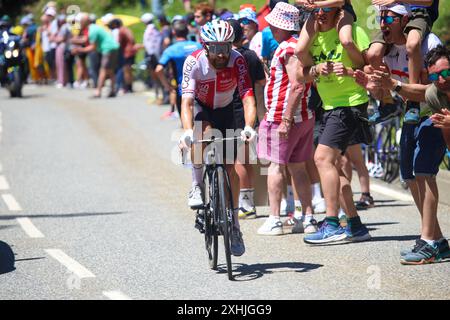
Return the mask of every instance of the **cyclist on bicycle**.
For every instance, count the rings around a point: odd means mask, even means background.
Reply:
[[[204,189],[202,178],[203,170],[203,157],[198,156],[202,154],[203,146],[197,145],[193,146],[191,142],[207,137],[230,137],[230,132],[233,137],[237,128],[234,116],[233,101],[233,94],[237,87],[244,106],[245,127],[241,134],[242,139],[246,141],[253,141],[257,133],[253,128],[256,117],[256,104],[247,65],[242,55],[232,49],[234,34],[232,26],[227,21],[215,20],[204,25],[200,33],[203,49],[196,51],[189,56],[184,63],[182,85],[182,103],[181,120],[185,131],[180,139],[180,147],[186,150],[192,148],[192,174],[193,180],[192,189],[189,194],[188,205],[194,209],[203,207],[204,203],[203,193]],[[223,142],[223,148],[219,148],[223,155],[224,164],[230,177],[233,198],[235,224],[231,239],[231,253],[236,256],[240,256],[246,251],[238,223],[238,206],[239,182],[233,168],[237,153],[235,144],[230,148],[229,144]]]

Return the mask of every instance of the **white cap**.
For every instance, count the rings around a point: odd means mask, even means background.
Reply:
[[[141,16],[141,21],[146,24],[148,24],[154,20],[154,15],[150,13],[146,13]]]
[[[46,9],[45,14],[45,15],[49,15],[50,16],[55,17],[57,13],[55,9],[56,8],[50,7]]]
[[[384,11],[391,11],[397,14],[404,16],[411,16],[412,13],[411,8],[409,4],[391,4],[393,5],[383,6],[377,6],[377,10],[378,8],[379,12]]]
[[[112,13],[108,13],[104,15],[101,19],[101,20],[104,25],[108,25],[111,20],[114,19],[114,15]]]
[[[185,20],[183,16],[181,15],[175,15],[172,19],[172,23],[176,21],[180,21],[180,20],[184,21]]]

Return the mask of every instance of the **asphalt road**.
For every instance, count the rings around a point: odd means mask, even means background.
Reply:
[[[450,262],[421,266],[402,266],[399,262],[399,251],[412,245],[420,230],[419,215],[411,200],[380,188],[375,193],[376,207],[360,214],[370,229],[374,240],[364,243],[314,247],[303,244],[302,235],[287,234],[277,237],[262,237],[255,233],[268,209],[258,207],[260,218],[241,222],[247,249],[245,256],[233,259],[236,281],[228,281],[223,265],[225,257],[219,256],[221,267],[218,272],[209,270],[202,236],[193,227],[194,215],[185,204],[190,182],[190,172],[181,166],[173,164],[176,136],[180,134],[177,120],[161,121],[160,117],[168,108],[148,104],[146,95],[138,94],[111,99],[89,100],[92,92],[27,86],[24,99],[10,100],[5,90],[0,90],[0,257],[0,299],[316,299],[450,299]],[[439,206],[443,232],[450,236],[450,207]],[[355,183],[355,199],[360,196]]]

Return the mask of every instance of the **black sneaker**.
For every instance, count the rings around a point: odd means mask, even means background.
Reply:
[[[372,196],[364,195],[362,195],[359,201],[355,203],[356,209],[359,210],[366,210],[366,209],[374,207],[374,201]]]
[[[449,244],[447,239],[443,239],[438,242],[439,258],[440,260],[445,259],[449,259],[450,257],[450,249]]]

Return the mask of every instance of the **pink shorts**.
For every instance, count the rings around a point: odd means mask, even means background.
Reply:
[[[313,117],[312,119],[302,122],[294,124],[290,131],[287,139],[280,137],[277,131],[280,124],[263,120],[259,126],[258,151],[258,157],[277,164],[300,163],[309,160],[313,158],[313,136],[315,120]]]

